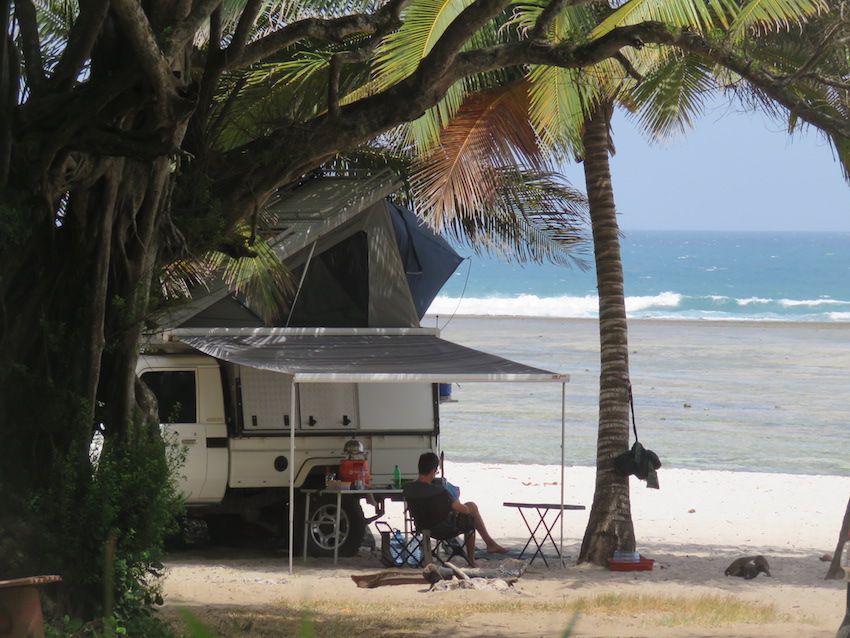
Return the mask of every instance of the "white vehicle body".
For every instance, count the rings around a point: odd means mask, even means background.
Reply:
[[[390,485],[396,464],[410,477],[422,452],[437,449],[437,390],[434,384],[329,383],[299,384],[296,393],[299,410],[291,409],[292,376],[219,361],[202,354],[170,354],[139,357],[138,374],[159,396],[164,431],[187,451],[181,484],[189,506],[220,505],[228,490],[289,488],[289,462],[295,462],[295,487],[318,486],[329,466],[336,474],[346,441],[355,436],[366,448],[373,485]],[[158,388],[166,384],[172,388],[170,399],[182,402],[177,423],[168,415]],[[295,427],[295,459],[290,459],[290,420],[294,414],[302,415]],[[179,397],[173,392],[178,384],[184,391]]]

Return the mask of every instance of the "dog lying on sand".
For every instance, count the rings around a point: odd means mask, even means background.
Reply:
[[[731,576],[742,577],[747,580],[755,578],[760,573],[765,573],[766,576],[770,577],[769,564],[767,560],[764,556],[759,555],[757,556],[748,556],[735,559],[723,573],[727,576]]]

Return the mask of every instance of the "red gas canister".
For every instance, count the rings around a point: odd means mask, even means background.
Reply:
[[[360,471],[363,469],[365,484],[370,485],[370,472],[367,459],[348,459],[340,461],[339,479],[343,481],[349,481],[353,484],[360,476]]]

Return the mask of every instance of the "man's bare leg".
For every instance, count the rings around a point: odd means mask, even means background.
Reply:
[[[475,559],[475,550],[476,534],[474,529],[473,531],[465,533],[464,538],[466,553],[468,561],[472,567],[477,567],[477,563]]]
[[[489,553],[507,553],[508,550],[499,545],[490,535],[487,530],[477,505],[473,502],[469,502],[464,504],[473,516],[475,521],[476,530],[481,534],[482,539],[485,543],[486,549]]]

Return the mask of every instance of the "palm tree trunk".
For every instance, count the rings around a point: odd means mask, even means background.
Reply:
[[[850,537],[850,498],[848,501],[843,520],[836,548],[825,579],[844,579],[845,573],[841,564],[841,560],[844,547]],[[847,612],[850,613],[850,607]]]
[[[585,151],[584,165],[587,193],[591,217],[599,301],[599,325],[601,362],[596,482],[593,502],[578,561],[604,566],[615,550],[634,551],[635,541],[630,506],[628,477],[622,477],[614,472],[613,463],[615,457],[629,448],[629,388],[628,345],[622,264],[620,254],[619,235],[609,161],[610,142],[609,132],[613,103],[600,104],[586,121],[583,136]]]

